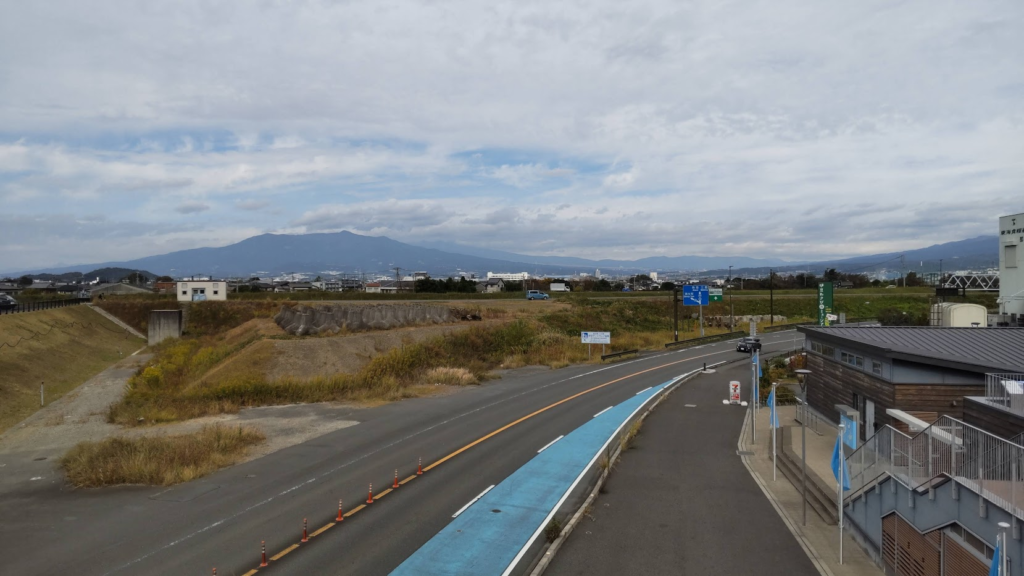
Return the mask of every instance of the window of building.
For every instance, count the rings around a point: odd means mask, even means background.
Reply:
[[[864,359],[862,356],[858,356],[852,353],[841,351],[840,356],[840,362],[859,368],[864,369]]]
[[[217,295],[218,294],[218,290],[215,289],[213,292],[214,295]],[[838,487],[838,482],[837,485]],[[838,499],[838,496],[837,497]]]
[[[219,287],[219,284],[217,283],[213,283],[213,288],[215,288],[215,289]]]
[[[187,291],[185,290],[183,290],[182,293],[182,295],[187,295]],[[837,485],[838,487],[838,484]]]
[[[872,369],[872,373],[881,376],[882,374],[882,363],[877,361],[872,360],[871,363]]]

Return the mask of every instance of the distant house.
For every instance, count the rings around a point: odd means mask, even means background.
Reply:
[[[16,283],[8,282],[0,282],[0,293],[4,293],[10,295],[19,294],[24,288]]]
[[[364,288],[366,293],[381,293],[381,282],[370,282],[366,283]]]
[[[328,280],[326,281],[316,281],[312,282],[313,289],[330,292],[340,292],[346,289],[351,289],[351,281]],[[358,285],[358,280],[354,282]]]
[[[182,281],[177,283],[176,289],[177,299],[180,302],[195,302],[211,300],[227,300],[227,283],[223,281]]]
[[[160,294],[167,294],[174,293],[177,286],[177,282],[172,281],[170,282],[155,282],[153,286],[154,291]]]
[[[313,289],[313,283],[307,282],[293,282],[289,284],[290,292],[300,292],[309,291]]]
[[[496,293],[504,291],[505,287],[504,279],[496,278],[492,278],[485,281],[479,282],[476,287],[477,292],[486,293]]]

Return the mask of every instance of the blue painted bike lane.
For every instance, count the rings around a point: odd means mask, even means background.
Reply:
[[[488,575],[509,574],[543,530],[557,510],[623,426],[651,399],[684,376],[680,376],[645,391],[603,412],[547,448],[465,509],[448,525],[394,570],[391,575]]]

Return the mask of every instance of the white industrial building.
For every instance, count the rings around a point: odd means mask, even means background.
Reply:
[[[1024,213],[1014,215],[999,217],[999,311],[1003,322],[1008,322],[1012,325],[1024,325],[1024,245]]]
[[[498,273],[488,272],[487,275],[488,280],[495,279],[499,279],[505,281],[521,281],[528,280],[530,277],[529,273],[525,272],[515,273]]]
[[[190,281],[178,281],[176,292],[178,301],[195,301],[218,300],[227,300],[227,283],[222,281]]]

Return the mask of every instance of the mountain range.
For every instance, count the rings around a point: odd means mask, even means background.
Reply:
[[[899,268],[898,257],[903,254],[907,269],[921,270],[917,263],[927,262],[937,270],[939,258],[947,261],[946,270],[992,265],[997,259],[997,236],[985,236],[898,253],[878,254],[825,262],[797,263],[774,259],[708,256],[653,257],[636,260],[593,260],[571,257],[526,255],[448,243],[435,243],[428,246],[416,246],[384,237],[366,236],[344,232],[297,235],[262,234],[224,247],[189,249],[127,261],[80,265],[24,271],[15,274],[56,274],[88,271],[106,267],[122,268],[178,277],[197,275],[224,277],[262,276],[295,273],[326,274],[337,273],[393,274],[398,267],[404,272],[425,271],[438,278],[461,272],[527,272],[538,275],[562,276],[601,268],[602,272],[623,273],[658,271],[724,271],[732,264],[734,273],[763,270],[771,267],[778,271],[809,270],[831,267],[850,272],[868,272],[884,268]]]

